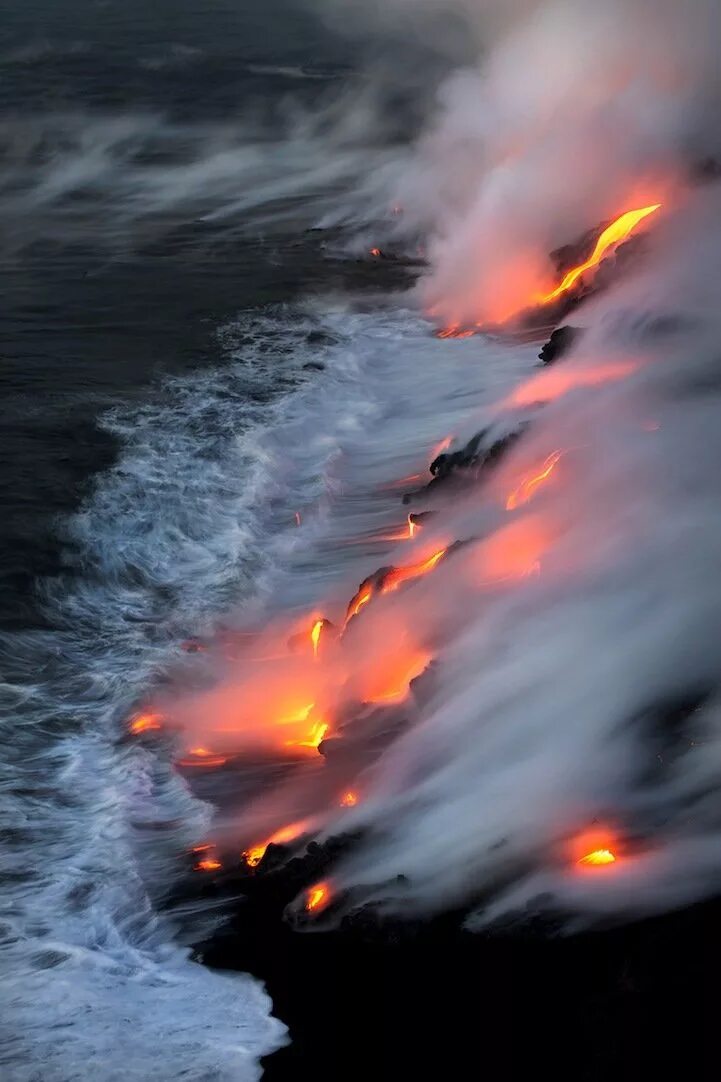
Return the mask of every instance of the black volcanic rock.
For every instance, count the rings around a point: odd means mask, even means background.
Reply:
[[[441,453],[431,463],[429,468],[433,479],[421,488],[404,494],[401,501],[406,505],[424,495],[433,491],[450,479],[471,472],[473,481],[478,478],[479,473],[495,466],[505,454],[515,443],[525,429],[525,425],[494,438],[489,429],[484,429],[475,434],[463,447],[455,451]]]
[[[554,330],[549,339],[543,346],[539,354],[540,361],[545,365],[550,365],[562,357],[571,349],[581,332],[581,328],[565,325]]]

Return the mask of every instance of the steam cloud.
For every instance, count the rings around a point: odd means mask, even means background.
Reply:
[[[333,872],[337,890],[356,888],[392,913],[433,912],[450,905],[471,904],[476,925],[516,912],[551,907],[583,919],[664,909],[701,897],[721,886],[721,801],[718,796],[721,734],[717,646],[721,632],[720,340],[721,190],[717,181],[696,182],[693,172],[719,149],[717,52],[721,19],[713,2],[574,2],[490,6],[467,1],[452,8],[473,30],[483,55],[443,81],[432,117],[410,152],[399,153],[370,202],[401,203],[404,215],[389,227],[390,242],[424,236],[430,262],[418,294],[442,322],[488,323],[522,307],[552,276],[546,253],[625,209],[659,201],[664,206],[638,267],[574,317],[586,329],[575,349],[525,397],[546,404],[529,410],[518,396],[502,399],[479,420],[512,428],[530,417],[529,430],[486,483],[445,509],[424,532],[418,558],[459,538],[468,541],[409,590],[375,600],[356,624],[352,677],[359,681],[378,664],[377,641],[402,642],[422,628],[409,650],[431,648],[438,659],[435,687],[415,726],[392,744],[365,782],[364,799],[345,820],[366,830],[363,843]],[[573,836],[599,825],[621,839],[624,856],[609,875],[582,875],[568,858]],[[563,452],[553,476],[526,506],[507,512],[506,495],[556,449]],[[313,778],[304,796],[292,793],[293,810],[319,815],[328,795]],[[408,0],[384,7],[383,24],[401,25],[418,6]],[[347,662],[328,660],[325,680],[347,689]],[[206,715],[202,697],[182,708],[185,725]],[[428,25],[451,5],[422,4]],[[231,682],[217,695],[237,695]]]

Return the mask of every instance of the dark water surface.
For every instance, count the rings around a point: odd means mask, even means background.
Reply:
[[[166,161],[171,186],[174,163],[191,159],[200,168],[212,125],[230,125],[237,116],[271,111],[289,96],[310,101],[344,70],[345,59],[314,18],[291,4],[172,0],[152,4],[75,1],[71,4],[32,1],[4,14],[0,37],[0,283],[4,301],[0,346],[1,445],[0,548],[2,626],[20,628],[43,622],[32,592],[36,577],[56,574],[61,560],[57,519],[77,506],[92,474],[112,461],[112,442],[93,424],[99,413],[116,404],[140,398],[162,373],[181,373],[220,359],[216,330],[238,310],[289,299],[316,274],[328,278],[314,238],[304,242],[290,228],[268,240],[257,230],[243,236],[197,221],[204,185],[186,201],[179,197],[158,213],[138,211],[117,217],[122,194],[107,175]],[[126,129],[109,148],[102,184],[91,166],[100,136],[114,124]],[[66,167],[78,172],[62,184],[56,177]]]

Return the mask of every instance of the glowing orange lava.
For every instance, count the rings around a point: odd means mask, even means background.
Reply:
[[[396,589],[404,582],[409,581],[426,574],[432,570],[446,554],[448,549],[444,548],[439,550],[427,559],[416,564],[393,568],[388,573],[382,581],[381,592],[385,594]]]
[[[374,247],[370,249],[370,254],[374,257],[380,257],[382,254],[381,250],[377,247]]]
[[[357,805],[358,801],[358,794],[350,790],[344,793],[340,801],[340,807],[353,807]]]
[[[413,521],[412,515],[410,512],[407,518],[408,526],[408,538],[413,539],[418,528],[418,524]]]
[[[219,870],[222,868],[222,863],[214,858],[204,858],[196,863],[194,866],[194,870],[208,872]]]
[[[162,723],[163,719],[162,715],[154,713],[140,714],[131,722],[130,727],[131,733],[136,734],[143,732],[162,729]]]
[[[602,868],[618,862],[620,858],[621,840],[617,833],[605,827],[595,827],[585,831],[573,839],[570,844],[569,855],[575,867],[581,870]]]
[[[451,324],[436,332],[436,337],[442,339],[447,339],[451,338],[458,339],[464,339],[469,338],[476,334],[476,330],[464,327],[459,324]]]
[[[260,862],[265,854],[267,847],[271,844],[286,844],[295,840],[302,835],[311,827],[312,819],[304,819],[282,827],[263,843],[251,847],[242,853],[242,858],[249,867],[256,867]]]
[[[320,638],[325,622],[322,618],[315,621],[312,627],[310,636],[313,648],[314,657],[317,658]]]
[[[600,866],[610,864],[616,862],[616,857],[610,849],[605,848],[594,850],[582,857],[577,863],[588,866]]]
[[[506,504],[506,510],[514,510],[526,503],[532,498],[537,488],[548,479],[564,452],[559,450],[554,452],[546,458],[539,472],[530,473],[524,476],[519,485],[509,494]]]
[[[564,277],[560,284],[550,293],[536,297],[536,303],[541,304],[549,304],[555,300],[564,293],[571,289],[581,276],[589,270],[597,266],[608,252],[613,250],[625,240],[640,222],[661,208],[661,204],[656,204],[640,209],[626,212],[605,229],[599,238],[592,254],[585,262],[570,270]]]
[[[367,583],[362,585],[359,590],[350,602],[346,616],[346,625],[352,617],[357,615],[360,611],[370,600],[374,592],[374,588],[372,583]]]
[[[325,907],[330,899],[330,891],[327,883],[320,883],[309,889],[306,897],[305,908],[307,912],[317,911]]]

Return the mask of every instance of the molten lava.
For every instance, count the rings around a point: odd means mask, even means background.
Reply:
[[[536,297],[537,304],[549,304],[573,287],[583,274],[599,265],[605,255],[614,250],[627,238],[640,222],[661,208],[661,203],[624,213],[605,229],[599,238],[591,255],[585,262],[568,271],[559,285],[550,293]]]
[[[311,630],[310,636],[312,644],[314,657],[318,658],[318,651],[321,633],[324,626],[325,622],[322,618],[315,621]]]
[[[340,807],[353,807],[357,805],[358,801],[358,794],[350,790],[344,793],[340,801]]]
[[[601,868],[616,863],[620,858],[621,840],[617,834],[607,827],[588,829],[571,841],[569,855],[575,867],[580,870]]]
[[[443,339],[447,339],[451,338],[458,339],[464,339],[469,338],[476,334],[476,330],[464,327],[459,324],[451,324],[436,332],[436,337]]]
[[[162,715],[153,713],[149,713],[139,715],[130,723],[130,733],[137,734],[143,732],[162,729],[162,723],[163,719]]]
[[[393,568],[384,577],[381,586],[381,593],[387,593],[396,589],[404,582],[412,580],[428,573],[437,565],[447,552],[447,547],[439,550],[427,559],[416,564]]]
[[[382,255],[381,249],[377,247],[370,248],[370,253],[373,257],[378,258]]]
[[[330,899],[330,891],[327,883],[320,883],[308,890],[306,898],[305,907],[307,912],[318,911],[326,906]]]
[[[588,866],[601,866],[616,862],[616,856],[609,848],[600,849],[594,850],[582,857],[577,863]]]
[[[540,471],[527,474],[522,479],[519,485],[509,494],[506,504],[506,510],[514,510],[531,500],[537,488],[545,482],[550,476],[564,452],[559,450],[554,452],[545,459]]]
[[[208,857],[210,858],[203,858],[194,865],[194,870],[199,871],[210,872],[220,870],[222,867],[222,863],[216,859]]]
[[[347,624],[352,617],[357,615],[364,606],[370,601],[374,591],[374,586],[372,582],[364,582],[356,593],[348,606],[345,623]]]
[[[281,828],[263,843],[251,847],[242,853],[242,858],[249,867],[256,867],[260,862],[265,854],[267,847],[271,844],[282,845],[293,841],[308,831],[312,823],[311,819],[304,819]]]

